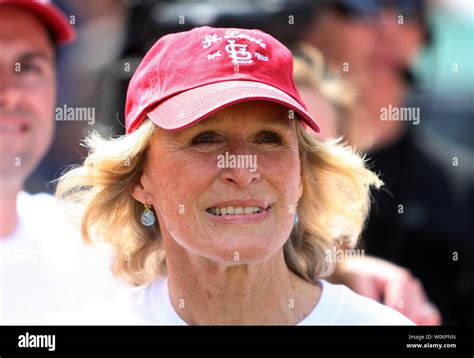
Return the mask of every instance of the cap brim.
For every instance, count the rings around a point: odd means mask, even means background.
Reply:
[[[61,45],[69,43],[75,40],[76,36],[76,32],[73,26],[69,22],[66,16],[54,4],[30,1],[11,1],[7,0],[5,1],[1,1],[0,4],[4,4],[18,6],[22,7],[32,12],[50,29],[51,29],[54,35],[56,44]]]
[[[181,130],[194,124],[214,113],[224,108],[237,103],[253,100],[261,100],[275,102],[283,105],[297,112],[305,123],[316,132],[320,132],[319,126],[309,113],[295,99],[284,92],[272,86],[258,82],[248,81],[228,81],[210,84],[186,91],[178,94],[164,101],[147,113],[147,116],[158,126],[167,130]]]

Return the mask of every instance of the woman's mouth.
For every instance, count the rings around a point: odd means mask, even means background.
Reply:
[[[206,211],[211,218],[222,223],[243,223],[256,222],[264,219],[268,214],[271,207],[266,201],[250,200],[239,201],[218,203],[206,209]]]
[[[254,206],[238,207],[230,206],[227,206],[223,207],[214,207],[206,209],[207,212],[217,216],[232,215],[245,215],[257,213],[261,213],[265,210],[261,207]]]

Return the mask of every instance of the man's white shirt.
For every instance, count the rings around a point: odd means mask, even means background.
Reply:
[[[53,196],[46,194],[31,195],[22,191],[17,198],[18,223],[15,231],[8,237],[0,239],[0,324],[6,325],[33,324],[41,324],[45,318],[59,311],[80,308],[95,298],[112,298],[125,286],[112,277],[110,268],[111,260],[109,254],[92,247],[87,247],[82,243],[78,230],[70,224],[64,212]]]

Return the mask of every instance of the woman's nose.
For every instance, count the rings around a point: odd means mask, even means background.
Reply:
[[[220,177],[224,182],[234,184],[240,187],[246,187],[253,183],[258,182],[260,175],[258,168],[258,161],[257,154],[253,154],[242,140],[230,147],[229,150],[218,155],[217,165],[220,170]]]

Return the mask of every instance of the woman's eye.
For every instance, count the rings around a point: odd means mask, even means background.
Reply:
[[[193,139],[192,143],[195,144],[203,144],[214,143],[218,142],[219,137],[218,137],[216,133],[210,132],[207,132],[200,134]]]
[[[257,140],[262,143],[280,143],[282,142],[280,137],[278,134],[271,132],[264,132],[259,134]]]

